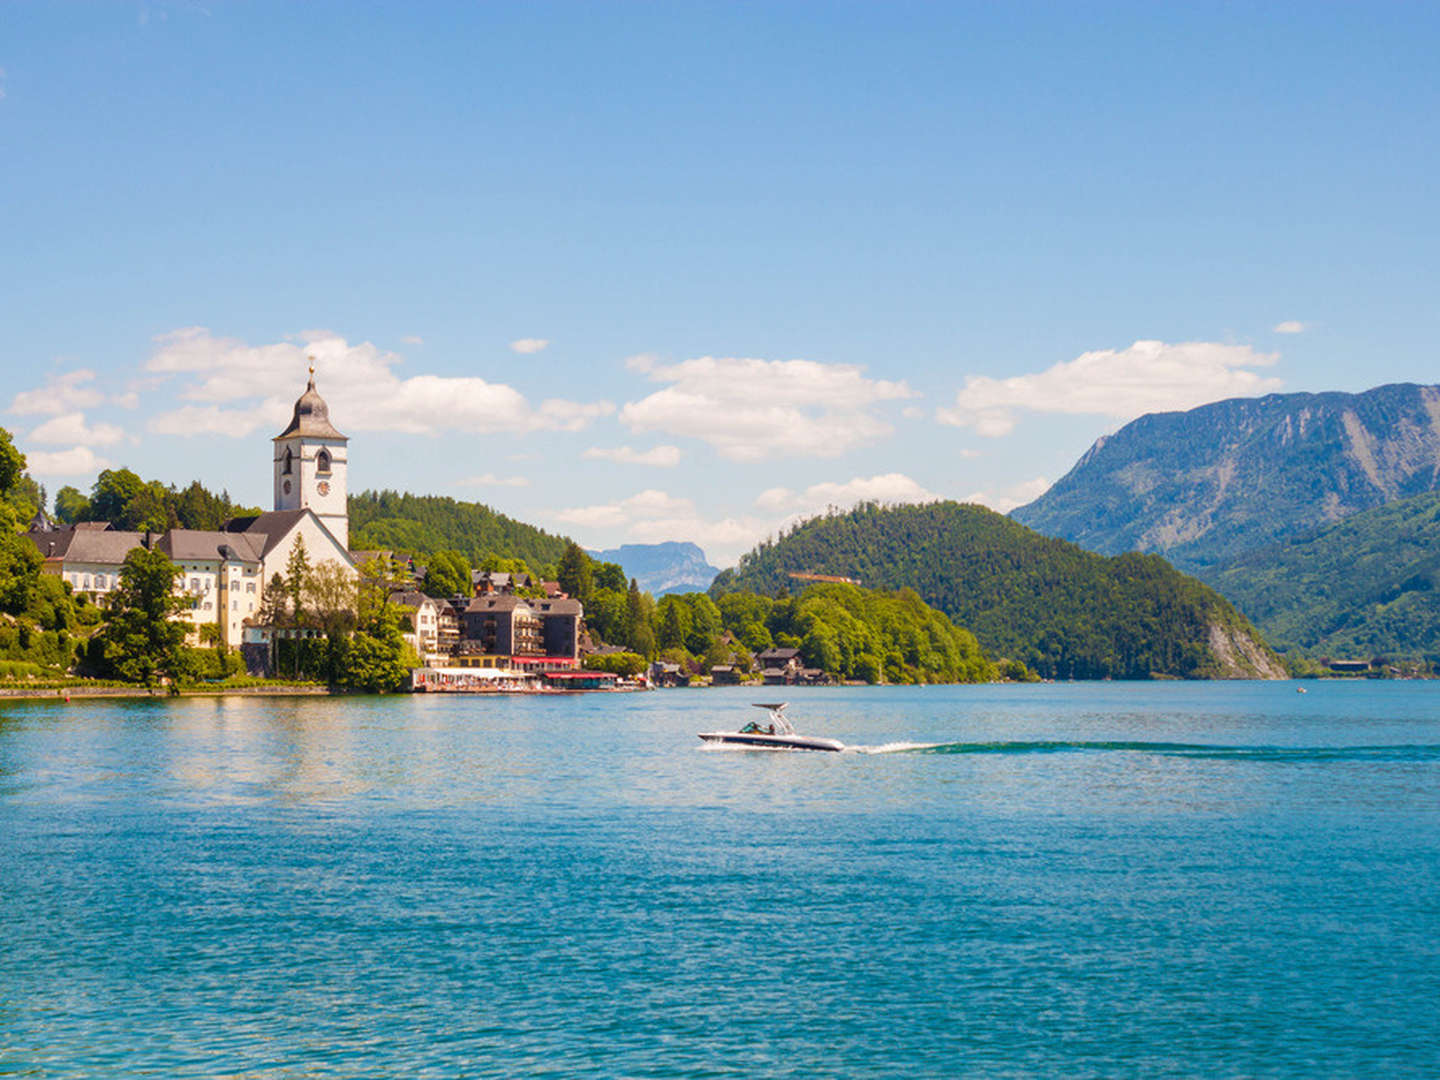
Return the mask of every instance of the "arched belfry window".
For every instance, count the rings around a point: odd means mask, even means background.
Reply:
[[[322,475],[328,475],[331,471],[331,460],[330,456],[326,450],[322,449],[317,456],[317,472]]]
[[[293,470],[293,451],[287,447],[285,454],[282,475],[291,475]]]

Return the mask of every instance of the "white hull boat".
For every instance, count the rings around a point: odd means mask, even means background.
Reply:
[[[755,749],[780,749],[826,751],[842,751],[845,745],[838,740],[824,737],[802,735],[797,733],[783,711],[788,703],[756,703],[755,707],[766,710],[769,714],[768,723],[753,722],[734,732],[700,732],[698,738],[712,745],[727,745]]]

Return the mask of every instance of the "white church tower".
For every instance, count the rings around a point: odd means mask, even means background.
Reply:
[[[347,438],[331,425],[326,403],[316,390],[312,365],[307,388],[295,404],[293,417],[288,427],[274,439],[274,509],[278,511],[311,509],[344,549],[348,549],[347,468]]]

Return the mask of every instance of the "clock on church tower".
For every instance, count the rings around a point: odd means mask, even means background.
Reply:
[[[348,517],[346,475],[348,439],[332,425],[327,404],[317,391],[312,366],[306,390],[296,402],[291,422],[284,431],[274,438],[274,509],[278,511],[304,509],[312,510],[344,549],[348,546]]]

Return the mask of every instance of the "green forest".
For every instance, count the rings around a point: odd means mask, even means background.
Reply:
[[[489,558],[522,559],[531,569],[555,565],[565,551],[568,540],[506,516],[482,504],[458,501],[447,497],[404,494],[388,491],[367,491],[349,497],[350,547],[354,550],[384,550],[421,557],[440,551],[458,552],[474,565],[483,566]]]
[[[745,555],[736,569],[723,572],[710,590],[717,600],[742,589],[778,596],[804,584],[791,574],[824,574],[858,579],[863,585],[890,589],[909,588],[974,634],[988,655],[1022,662],[1044,677],[1066,679],[1180,677],[1202,678],[1255,672],[1229,670],[1208,644],[1212,625],[1254,640],[1259,654],[1273,661],[1273,655],[1231,603],[1199,581],[1181,574],[1156,555],[1099,556],[1066,541],[1048,538],[984,507],[948,501],[916,506],[882,507],[873,503],[806,521]]]
[[[866,589],[844,584],[815,584],[795,595],[778,598],[751,592],[730,592],[716,600],[704,593],[670,594],[657,601],[625,578],[616,564],[595,562],[574,543],[562,557],[559,572],[560,585],[585,604],[587,628],[599,642],[626,647],[632,659],[597,657],[594,665],[631,674],[645,660],[656,656],[693,674],[708,673],[715,665],[736,665],[747,671],[756,654],[775,647],[798,649],[804,664],[841,680],[871,683],[945,683],[990,681],[1000,677],[1024,679],[1034,676],[1018,663],[999,668],[986,658],[974,636],[925,603],[913,590]]]
[[[1249,614],[1278,648],[1296,650],[1314,656],[1345,658],[1388,657],[1440,661],[1440,493],[1431,492],[1358,513],[1327,529],[1249,553],[1206,575],[1207,581]]]

